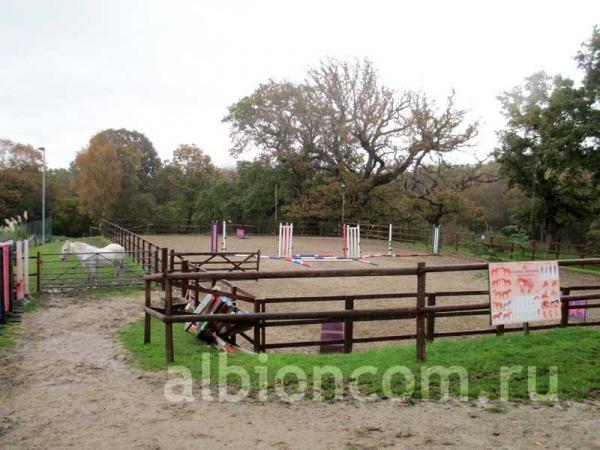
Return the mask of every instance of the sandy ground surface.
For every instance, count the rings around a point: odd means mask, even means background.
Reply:
[[[355,293],[377,293],[416,292],[416,276],[411,276],[397,277],[364,277],[342,278],[289,279],[250,281],[240,281],[236,284],[257,296],[263,297],[304,295],[333,295]],[[427,276],[427,292],[478,290],[488,290],[487,273],[483,271],[431,273]],[[415,320],[403,320],[354,323],[354,334],[356,338],[400,335],[415,333]],[[414,267],[419,261],[425,261],[427,265],[440,265],[457,264],[480,261],[473,258],[450,255],[447,256],[381,257],[368,259],[380,267]],[[145,237],[157,245],[183,252],[209,252],[209,237],[202,235],[153,235]],[[266,340],[269,344],[282,342],[315,341],[320,339],[320,325],[267,328]],[[227,251],[256,251],[260,249],[263,255],[277,255],[277,236],[252,236],[241,241],[233,236],[227,239]],[[341,255],[341,239],[294,236],[294,253],[327,253]],[[489,316],[483,316],[437,318],[435,325],[437,332],[483,329],[489,329]],[[344,308],[344,302],[267,304],[267,312],[292,311],[337,310]],[[561,286],[600,285],[600,276],[561,269]],[[414,306],[416,298],[403,299],[363,300],[355,302],[355,309],[388,308]],[[261,261],[261,270],[307,270],[302,266],[279,260],[263,259]],[[333,269],[338,268],[364,268],[373,266],[360,262],[311,262],[311,268]],[[361,246],[363,254],[387,253],[387,242],[363,239]],[[438,305],[458,303],[478,303],[488,301],[488,295],[455,298],[440,297],[436,300]],[[397,254],[424,252],[409,245],[400,247],[396,244],[392,250]],[[276,351],[311,353],[319,351],[317,347],[304,347],[295,349],[271,350]],[[356,350],[390,345],[390,341],[355,345]],[[588,318],[596,320],[600,319],[600,309],[588,309]],[[397,342],[413,345],[413,340]]]
[[[15,348],[0,354],[0,446],[7,449],[66,448],[154,449],[167,448],[273,448],[280,449],[367,448],[599,448],[600,405],[596,403],[575,403],[561,406],[509,405],[505,413],[492,413],[488,405],[451,403],[443,404],[422,402],[409,406],[386,401],[366,404],[340,403],[331,404],[303,402],[291,405],[273,402],[267,403],[220,404],[197,401],[192,403],[172,404],[163,397],[166,373],[146,373],[131,367],[125,361],[124,352],[114,338],[114,333],[135,318],[140,317],[141,296],[91,300],[55,297],[48,301],[49,306],[24,316]]]

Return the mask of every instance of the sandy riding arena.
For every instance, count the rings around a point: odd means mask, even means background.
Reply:
[[[239,282],[235,283],[257,296],[279,296],[283,297],[319,295],[390,293],[399,292],[416,292],[416,277],[371,277],[269,280]],[[480,261],[468,257],[450,255],[446,256],[379,257],[369,258],[376,266],[360,262],[308,262],[312,269],[414,267],[419,261],[425,261],[427,265],[461,264]],[[487,274],[482,271],[470,272],[437,273],[427,274],[427,292],[478,290],[488,290]],[[415,333],[415,320],[391,320],[354,323],[355,336],[362,338]],[[181,252],[206,252],[209,246],[209,235],[153,235],[144,237],[157,245]],[[266,333],[267,342],[316,341],[320,335],[320,324],[267,328]],[[294,236],[294,253],[320,253],[341,254],[341,238]],[[277,255],[277,236],[254,236],[241,240],[232,236],[227,239],[227,250],[244,252],[260,250],[263,255]],[[436,320],[436,331],[441,332],[489,328],[489,316],[462,316]],[[288,312],[343,309],[343,302],[291,303],[269,305],[268,312]],[[599,277],[568,270],[561,270],[561,283],[565,286],[598,284]],[[389,308],[414,306],[415,298],[401,299],[372,300],[357,302],[357,308]],[[283,261],[262,258],[260,270],[306,270],[302,266]],[[387,241],[364,240],[361,244],[363,254],[379,254],[387,252]],[[393,249],[395,254],[407,254],[424,253],[423,248],[415,248],[409,244],[400,246],[396,242]],[[313,353],[319,351],[315,346],[281,350],[275,349],[270,351]],[[486,302],[489,296],[462,297],[459,302],[470,303]],[[390,345],[389,342],[364,343],[355,345],[357,350]],[[439,297],[437,305],[457,303],[457,298]],[[591,309],[587,312],[591,321],[600,318],[600,309]],[[413,345],[414,341],[396,341]]]

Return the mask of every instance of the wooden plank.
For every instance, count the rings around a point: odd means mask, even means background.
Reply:
[[[426,338],[425,333],[425,316],[423,310],[425,306],[426,298],[426,280],[425,263],[420,261],[417,266],[418,271],[417,274],[417,300],[416,304],[417,308],[416,325],[416,331],[417,335],[416,344],[416,353],[418,362],[424,362],[425,358],[425,342]]]
[[[351,353],[353,345],[353,322],[351,318],[346,318],[344,322],[343,330],[344,334],[344,353]],[[349,311],[354,309],[354,298],[348,298],[345,302],[345,310]]]
[[[427,341],[433,342],[434,338],[435,328],[435,312],[430,310],[427,314]],[[433,294],[429,294],[427,297],[427,306],[436,306],[436,296]]]
[[[151,315],[147,312],[145,312],[144,338],[144,343],[150,343],[151,337]],[[148,308],[151,306],[151,282],[147,281],[145,284],[145,307]]]

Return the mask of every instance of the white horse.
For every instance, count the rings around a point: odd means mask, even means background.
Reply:
[[[88,281],[96,280],[98,268],[114,266],[115,270],[115,277],[119,279],[124,267],[124,256],[125,248],[117,244],[110,244],[102,248],[98,248],[94,246],[81,242],[72,242],[67,240],[61,250],[61,255],[60,260],[65,261],[69,254],[75,254],[87,271]]]

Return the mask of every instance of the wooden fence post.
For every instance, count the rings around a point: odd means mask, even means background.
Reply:
[[[142,267],[145,273],[148,271],[149,261],[148,254],[146,250],[146,241],[142,239],[142,256],[141,254],[142,260]]]
[[[151,317],[149,313],[145,312],[144,340],[144,343],[150,343],[151,339]],[[151,304],[151,282],[146,280],[145,285],[145,306],[150,308]]]
[[[41,293],[42,270],[42,261],[41,256],[39,251],[37,252],[36,261],[37,272],[36,281],[36,286],[38,294]]]
[[[237,286],[233,286],[231,289],[231,300],[235,311],[237,308]],[[231,335],[231,343],[235,345],[236,345],[236,334]]]
[[[199,298],[200,296],[200,281],[196,278],[194,285],[194,308],[195,310],[198,306],[200,302]],[[195,272],[199,272],[199,268],[194,266],[193,271]]]
[[[188,259],[183,259],[181,265],[181,272],[185,273],[189,271]],[[182,285],[181,290],[181,295],[184,300],[188,292],[187,286],[187,281]]]
[[[344,321],[344,353],[351,353],[353,348],[353,322],[351,318],[346,318]],[[354,298],[346,298],[345,301],[345,311],[354,310]]]
[[[427,312],[427,339],[430,343],[434,341],[435,329],[435,312]],[[429,294],[427,297],[427,306],[436,306],[436,294]]]
[[[173,363],[174,361],[173,334],[172,323],[170,320],[172,316],[172,287],[170,281],[164,273],[165,299],[165,313],[167,320],[165,323],[165,344],[167,363]]]
[[[560,326],[562,327],[566,327],[568,326],[569,314],[569,304],[570,304],[568,300],[562,300],[561,298],[561,321]],[[563,295],[570,295],[570,289],[568,288],[563,288]]]
[[[161,283],[162,288],[163,292],[166,288],[165,278],[168,271],[168,248],[162,248],[161,251],[161,270],[164,275],[163,279]]]
[[[416,342],[416,346],[417,362],[425,362],[425,350],[426,342],[425,329],[425,316],[422,309],[425,305],[426,299],[426,281],[425,262],[419,262],[417,265],[417,289],[416,312],[416,333],[417,337]]]
[[[261,351],[264,352],[266,351],[266,331],[265,320],[261,320],[261,339],[260,337],[261,345]],[[262,313],[266,313],[266,300],[262,300],[260,304],[260,312]]]
[[[165,273],[168,272],[168,248],[162,248],[161,251],[161,272]]]
[[[175,271],[174,263],[175,257],[174,255],[175,251],[174,249],[171,249],[169,259],[169,269],[167,269],[171,272]]]
[[[254,331],[253,338],[254,342],[253,344],[255,353],[260,353],[261,349],[261,332],[260,321],[256,320],[254,323],[253,330]],[[260,313],[260,300],[255,299],[253,304],[254,308],[254,313]]]

